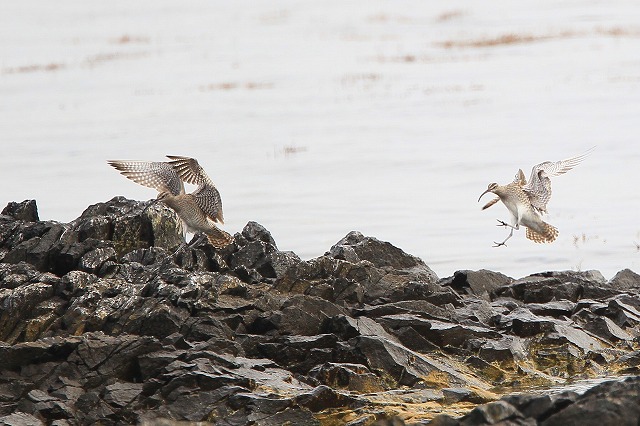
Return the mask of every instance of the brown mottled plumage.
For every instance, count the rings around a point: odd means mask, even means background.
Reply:
[[[172,161],[164,162],[129,161],[114,160],[107,162],[119,171],[126,177],[135,182],[159,190],[157,201],[161,201],[175,211],[191,233],[203,232],[214,247],[220,248],[225,246],[233,240],[232,236],[217,227],[215,223],[224,223],[221,196],[213,183],[196,160],[188,157],[174,156],[168,156]],[[186,195],[183,182],[198,185],[197,189],[192,193]]]
[[[499,225],[512,228],[510,233],[504,241],[495,245],[496,247],[504,245],[509,238],[513,235],[513,231],[519,229],[519,224],[526,227],[526,237],[537,243],[551,243],[558,237],[558,230],[542,220],[541,214],[547,213],[546,206],[551,197],[551,183],[550,178],[565,173],[580,163],[593,148],[582,155],[557,162],[543,162],[533,167],[530,179],[528,184],[523,172],[520,168],[513,182],[505,185],[494,183],[489,184],[487,190],[480,195],[479,202],[483,195],[490,192],[499,196],[486,204],[481,209],[487,209],[499,201],[503,202],[511,214],[511,224],[499,220]]]

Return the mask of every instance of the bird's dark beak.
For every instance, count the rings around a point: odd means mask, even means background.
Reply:
[[[487,193],[491,191],[488,189],[482,193],[478,199],[478,203],[482,197],[483,196]]]
[[[152,199],[145,207],[141,213],[141,215],[145,213],[147,209],[156,204],[159,200],[157,197],[156,199]]]

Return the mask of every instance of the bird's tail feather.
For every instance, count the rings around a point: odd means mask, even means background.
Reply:
[[[232,242],[234,238],[228,233],[220,229],[216,228],[217,229],[207,232],[207,237],[210,244],[217,248],[223,248]]]
[[[526,237],[531,240],[537,243],[549,243],[554,242],[558,235],[558,230],[553,226],[545,222],[542,222],[541,230],[537,231],[527,227],[526,230]]]

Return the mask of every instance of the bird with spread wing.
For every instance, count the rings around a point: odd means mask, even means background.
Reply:
[[[487,193],[491,192],[498,196],[482,207],[483,211],[499,201],[503,202],[511,214],[511,219],[510,223],[500,220],[498,225],[511,228],[510,232],[506,239],[500,243],[495,242],[495,247],[504,246],[507,240],[512,237],[514,230],[518,230],[520,225],[526,226],[526,238],[538,243],[551,243],[557,238],[558,232],[557,228],[543,221],[540,214],[547,214],[547,206],[552,194],[550,178],[566,173],[580,163],[595,148],[593,148],[581,155],[564,160],[553,162],[547,161],[533,166],[528,183],[523,172],[520,168],[513,181],[505,185],[494,183],[489,184],[487,190],[482,193],[478,201]]]
[[[215,186],[196,159],[182,156],[166,156],[172,161],[160,162],[117,160],[108,161],[108,163],[129,179],[139,184],[156,189],[159,193],[153,203],[160,201],[175,211],[186,227],[187,231],[195,233],[203,233],[214,247],[219,248],[226,246],[233,240],[232,236],[215,225],[224,223],[221,197]],[[196,190],[191,193],[185,193],[184,183],[192,184],[197,186]]]

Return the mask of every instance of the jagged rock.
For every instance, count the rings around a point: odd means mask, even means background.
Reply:
[[[425,318],[429,318],[442,321],[447,321],[452,319],[456,312],[453,306],[447,306],[441,307],[424,300],[408,300],[371,306],[366,305],[361,308],[354,309],[355,316],[365,316],[374,318],[388,315],[401,314],[413,314]]]
[[[0,301],[4,308],[0,316],[0,340],[11,343],[34,340],[55,320],[55,316],[60,314],[64,305],[54,299],[55,286],[50,283],[42,282],[36,282],[23,285],[9,291],[0,293]]]
[[[515,280],[492,271],[460,271],[440,281],[424,262],[389,244],[353,231],[318,258],[303,262],[293,253],[280,251],[268,230],[251,221],[227,248],[215,249],[207,243],[175,250],[184,240],[174,213],[160,204],[145,210],[147,203],[118,198],[88,207],[81,217],[67,224],[38,220],[35,202],[9,206],[0,218],[0,424],[112,424],[175,425],[182,421],[234,424],[343,424],[365,426],[379,422],[421,424],[445,403],[478,404],[500,397],[488,391],[503,386],[554,383],[565,377],[638,372],[637,340],[640,335],[640,306],[636,273],[625,269],[608,282],[597,272],[547,272]],[[549,420],[578,404],[582,397],[547,394],[511,397],[480,407],[460,419],[439,415],[433,424],[532,424]],[[636,386],[602,388],[599,398],[616,413],[635,400]]]
[[[606,280],[600,272],[595,270],[590,270],[586,271],[551,271],[533,274],[532,273],[531,277],[537,276],[542,277],[552,277],[558,279],[561,283],[574,282],[581,284],[592,285],[601,285],[606,284]]]
[[[634,374],[638,375],[640,372],[640,350],[639,350],[626,354],[619,358],[618,362],[626,367],[620,374]]]
[[[603,316],[598,316],[585,309],[583,309],[572,317],[575,319],[579,318],[583,329],[609,342],[614,342],[622,340],[627,341],[632,341],[634,337],[616,324],[613,320]]]
[[[78,263],[78,269],[89,273],[98,274],[105,262],[110,261],[116,261],[116,253],[114,248],[110,246],[99,247],[83,254]]]
[[[22,412],[16,412],[14,413],[0,417],[0,425],[5,426],[44,426],[44,423],[36,417],[30,414]]]
[[[576,399],[574,403],[553,414],[540,423],[544,426],[557,426],[571,424],[577,424],[585,426],[600,425],[636,426],[640,417],[640,378],[635,377],[620,381],[605,382],[592,388]]]
[[[559,277],[549,276],[541,276],[533,275],[515,281],[509,285],[499,288],[494,291],[494,297],[510,297],[528,303],[546,303],[555,300],[564,300],[577,301],[582,295],[583,288],[579,283],[571,281],[566,282],[562,282]]]
[[[267,230],[261,225],[255,222],[249,222],[242,231],[241,238],[236,238],[236,245],[241,247],[230,256],[229,266],[237,272],[244,278],[251,278],[251,282],[259,282],[265,279],[274,279],[283,277],[289,268],[297,264],[302,261],[294,252],[282,252],[278,250],[275,241]]]
[[[464,305],[456,308],[449,321],[458,322],[467,325],[480,326],[495,327],[496,323],[496,318],[503,314],[511,311],[514,307],[505,308],[500,302],[506,301],[504,298],[499,301],[488,302],[487,300],[476,298],[472,296],[466,299]]]
[[[329,254],[309,261],[302,261],[288,269],[284,276],[276,281],[275,286],[279,291],[307,294],[321,297],[335,303],[357,304],[383,300],[388,301],[403,294],[402,288],[410,282],[436,283],[438,277],[420,259],[405,253],[392,245],[361,234],[357,232],[351,232],[333,247]]]
[[[31,222],[19,227],[1,227],[0,236],[7,251],[2,261],[9,263],[27,262],[35,266],[38,270],[55,272],[59,277],[76,268],[81,258],[89,252],[102,248],[107,249],[106,253],[97,253],[86,258],[83,267],[97,272],[100,268],[90,263],[99,261],[95,257],[103,257],[101,264],[113,257],[107,248],[113,249],[118,255],[122,255],[136,248],[144,248],[154,245],[170,248],[175,248],[183,241],[175,213],[169,209],[155,206],[141,215],[144,205],[118,196],[106,203],[101,203],[88,207],[79,218],[67,225],[54,222]]]
[[[489,362],[477,356],[473,355],[465,359],[465,364],[474,371],[474,372],[478,377],[495,385],[503,384],[510,377],[509,370],[514,367],[515,362],[504,361],[500,363],[501,368],[497,366],[497,362]],[[490,401],[495,398],[487,398],[487,395],[482,395],[481,399],[475,397],[479,395],[474,395],[474,398],[472,402],[481,403]]]
[[[559,300],[557,301],[552,301],[545,303],[531,303],[526,306],[534,315],[550,316],[556,318],[565,317],[567,318],[571,316],[575,309],[576,303],[566,300]]]
[[[333,258],[346,260],[351,263],[356,263],[360,261],[369,261],[376,267],[383,268],[388,267],[399,270],[407,270],[415,268],[422,274],[422,277],[425,282],[436,282],[438,279],[435,273],[420,259],[407,253],[387,242],[380,241],[375,238],[363,236],[360,232],[353,231],[338,242],[330,249],[329,253]]]
[[[338,392],[329,387],[324,385],[320,385],[312,390],[310,393],[302,394],[296,398],[296,403],[306,408],[313,412],[317,412],[331,408],[346,407],[354,408],[363,406],[365,402],[357,398],[355,398],[347,394]]]
[[[460,293],[465,294],[473,294],[488,301],[491,300],[491,295],[500,288],[513,282],[513,279],[503,274],[486,270],[473,271],[467,270],[464,270],[455,272],[453,277],[444,282]]]
[[[230,395],[227,400],[228,402],[228,407],[218,404],[215,411],[207,417],[215,420],[219,419],[230,425],[241,425],[248,424],[260,426],[265,426],[279,424],[285,425],[317,426],[320,424],[311,411],[305,408],[297,406],[295,400],[291,398],[279,398],[273,395],[251,393],[240,391]]]
[[[419,381],[434,381],[441,385],[445,383],[450,385],[475,386],[479,388],[488,388],[486,384],[474,378],[459,372],[454,368],[440,360],[436,360],[425,354],[420,354],[410,350],[399,344],[377,336],[360,336],[353,339],[354,348],[363,355],[369,368],[376,371],[382,371],[398,383],[402,385],[412,386]]]
[[[80,396],[75,404],[80,422],[87,424],[96,423],[101,420],[115,417],[115,409],[101,399],[99,393],[95,391],[90,391]]]
[[[343,315],[340,315],[326,319],[323,325],[323,330],[328,333],[332,333],[345,340],[360,336],[378,336],[388,340],[397,342],[397,339],[388,333],[386,331],[382,326],[375,321],[365,317],[353,318]]]
[[[20,203],[15,202],[11,202],[4,208],[0,214],[10,216],[14,219],[29,222],[35,222],[39,221],[39,219],[36,202],[35,200],[26,200]]]
[[[263,356],[272,360],[291,371],[302,374],[307,374],[315,365],[324,364],[333,360],[333,349],[336,345],[337,341],[337,336],[330,334],[323,334],[315,336],[286,336],[274,342],[260,343],[257,346],[259,353]]]
[[[536,422],[532,419],[528,422],[524,417],[515,407],[505,401],[497,401],[479,406],[475,408],[468,414],[460,419],[460,426],[491,425],[499,424],[510,425],[528,425],[535,426]]]
[[[409,327],[416,331],[418,333],[423,336],[428,333],[432,326],[433,320],[424,319],[417,315],[407,314],[396,314],[394,315],[386,315],[379,318],[378,321],[386,328],[395,332],[399,329]]]
[[[459,426],[460,422],[456,419],[446,414],[440,414],[436,416],[427,424],[430,426]]]
[[[56,337],[43,339],[33,342],[18,343],[13,345],[0,344],[0,357],[3,361],[0,368],[11,370],[33,364],[40,364],[46,362],[66,359],[78,346],[81,342],[81,338],[77,337],[67,338]]]
[[[503,398],[502,399],[518,409],[526,418],[531,418],[540,421],[548,418],[551,414],[555,413],[573,403],[578,397],[577,392],[566,391],[558,394],[546,395],[518,394],[510,395]]]
[[[527,357],[526,345],[523,339],[517,336],[511,336],[507,335],[497,339],[486,340],[484,339],[469,339],[467,347],[472,350],[477,351],[478,357],[489,363],[498,362],[510,362],[518,360],[525,360]]]
[[[261,225],[256,222],[250,221],[243,229],[241,233],[244,238],[248,241],[260,241],[270,245],[277,248],[276,242],[275,241],[268,230]]]
[[[619,327],[636,326],[640,324],[640,302],[637,298],[626,296],[619,296],[610,300],[607,307],[610,314]]]
[[[346,310],[326,300],[317,297],[302,295],[293,295],[284,302],[276,314],[271,316],[274,325],[282,334],[297,335],[314,335],[322,333],[324,321],[328,318],[339,315],[346,315]]]
[[[632,290],[636,290],[640,288],[640,275],[634,272],[629,269],[625,269],[618,272],[608,283],[609,286],[617,290],[624,291]]]
[[[580,298],[604,298],[613,296],[622,292],[608,284],[600,272],[591,270],[592,271],[563,271],[547,272],[531,276],[550,277],[557,279],[562,285],[566,285],[570,283],[577,284],[581,287],[578,296]]]
[[[601,352],[605,347],[602,341],[597,339],[580,329],[574,327],[569,323],[556,323],[552,326],[554,331],[545,335],[541,341],[543,344],[553,345],[569,343],[580,349],[582,354],[586,354],[590,352]]]
[[[472,390],[465,388],[443,388],[442,391],[445,404],[450,404],[465,401],[469,401],[469,399],[473,394]]]
[[[65,418],[71,418],[74,414],[74,410],[70,405],[43,391],[35,389],[29,392],[26,397],[18,405],[18,410],[23,411],[27,411],[37,413],[40,418],[54,418],[58,419]]]
[[[467,341],[471,339],[483,338],[488,339],[495,339],[500,337],[500,334],[490,329],[483,327],[463,325],[443,322],[432,320],[430,328],[422,333],[426,338],[437,345],[442,348],[449,347],[464,347]]]
[[[339,388],[361,393],[368,393],[382,391],[386,388],[380,379],[365,366],[361,364],[337,363],[326,363],[317,366],[310,370],[309,375],[324,384],[333,388]]]
[[[124,407],[133,402],[141,393],[143,389],[143,385],[139,383],[132,383],[118,382],[111,385],[107,385],[103,393],[103,400],[113,406],[120,407]]]
[[[35,222],[28,223],[21,227],[16,227],[10,230],[9,236],[3,232],[2,238],[4,247],[7,252],[2,260],[4,263],[16,263],[24,261],[32,265],[41,272],[53,272],[56,266],[53,262],[59,252],[60,242],[60,238],[66,230],[65,225],[54,222]]]
[[[507,315],[497,318],[497,323],[502,327],[504,327],[517,336],[526,337],[532,336],[543,333],[552,331],[556,320],[548,317],[541,317],[533,314],[528,309],[523,307],[524,308],[518,308],[511,312]]]
[[[100,239],[107,239],[113,241],[113,246],[119,257],[135,249],[155,246],[173,250],[184,242],[180,221],[172,210],[157,203],[144,211],[148,203],[129,200],[123,197],[115,197],[109,201],[93,205],[87,208],[79,218],[70,223],[76,234],[81,234],[75,239],[81,242],[93,235]]]
[[[400,327],[394,330],[393,331],[393,335],[399,340],[401,344],[410,349],[417,352],[426,353],[439,350],[438,346],[425,338],[421,333],[411,326],[412,327]]]

